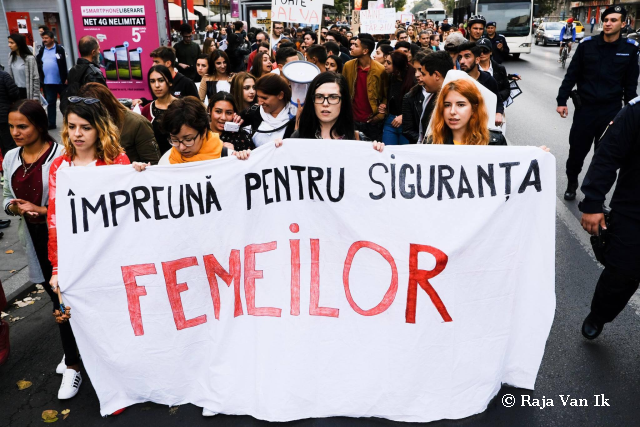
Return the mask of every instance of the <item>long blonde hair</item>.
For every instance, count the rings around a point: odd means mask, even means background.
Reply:
[[[464,145],[488,145],[490,136],[487,125],[488,121],[488,115],[483,98],[479,90],[474,83],[463,79],[459,79],[448,83],[442,87],[434,109],[431,128],[431,135],[432,144],[444,144],[452,135],[451,129],[446,124],[444,118],[444,105],[445,99],[450,92],[454,91],[465,97],[471,105],[473,110],[472,116],[467,124],[463,141],[460,142]]]
[[[112,164],[117,156],[125,152],[119,142],[120,137],[120,133],[106,109],[102,106],[100,102],[88,105],[83,101],[75,103],[69,103],[64,119],[63,128],[61,134],[61,138],[68,156],[73,160],[77,155],[76,150],[69,137],[68,116],[72,113],[89,122],[91,126],[97,130],[98,137],[95,146],[95,158],[102,160],[107,164]]]

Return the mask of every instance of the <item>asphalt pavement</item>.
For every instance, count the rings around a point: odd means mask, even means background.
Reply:
[[[485,412],[462,420],[448,420],[430,423],[435,426],[617,426],[638,425],[640,387],[640,304],[637,295],[614,323],[606,325],[602,335],[593,342],[586,341],[580,334],[581,324],[589,309],[592,293],[601,270],[590,251],[587,234],[579,226],[578,200],[566,203],[562,198],[566,183],[564,165],[568,152],[568,136],[573,114],[571,103],[569,117],[562,120],[555,111],[557,91],[564,73],[557,61],[558,47],[534,46],[532,53],[506,63],[508,72],[521,74],[520,86],[523,92],[506,111],[507,136],[511,145],[546,145],[557,158],[556,287],[557,309],[534,392],[504,386]],[[11,324],[12,355],[6,365],[0,368],[0,426],[22,427],[41,424],[41,411],[71,409],[68,418],[57,422],[70,426],[130,426],[134,425],[179,426],[211,425],[228,426],[259,426],[267,423],[250,417],[220,415],[203,419],[200,408],[188,404],[173,408],[149,403],[134,405],[117,417],[100,418],[97,397],[86,374],[78,396],[70,400],[59,402],[56,396],[61,377],[55,374],[55,368],[63,354],[56,324],[52,321],[49,301],[44,298],[21,309],[10,308],[8,318],[22,317]],[[13,224],[0,242],[0,279],[10,281],[25,268]],[[413,425],[376,419],[329,418],[304,420],[283,424],[289,426],[364,426]],[[588,406],[562,406],[567,397],[586,400]],[[19,391],[15,383],[23,379],[33,382],[30,388]],[[535,399],[553,402],[553,406],[530,406],[522,401],[534,403]],[[595,395],[603,395],[609,406],[596,406]],[[508,394],[515,397],[514,407],[505,407],[502,400],[509,401]],[[4,254],[9,249],[14,249],[13,255]]]

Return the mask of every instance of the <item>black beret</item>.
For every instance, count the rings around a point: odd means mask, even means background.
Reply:
[[[627,15],[627,11],[626,10],[623,6],[619,5],[613,5],[605,10],[602,14],[601,17],[602,22],[608,14],[617,13],[622,14],[622,20],[624,20],[625,19]]]

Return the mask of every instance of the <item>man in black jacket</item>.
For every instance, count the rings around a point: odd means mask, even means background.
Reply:
[[[569,137],[569,154],[566,165],[568,183],[564,196],[565,200],[574,200],[579,183],[578,178],[583,166],[584,160],[594,144],[597,149],[598,141],[609,123],[619,111],[623,101],[627,103],[637,96],[637,89],[639,72],[638,59],[638,43],[630,38],[624,39],[621,35],[622,26],[627,13],[622,5],[616,4],[606,9],[601,16],[603,30],[601,34],[584,38],[580,43],[569,66],[557,96],[557,112],[563,119],[568,116],[567,102],[574,86],[577,85],[577,97],[573,97],[574,103],[580,100],[580,108],[576,108]]]
[[[582,327],[582,334],[588,339],[595,339],[601,332],[605,323],[612,322],[625,307],[638,288],[640,279],[640,96],[630,101],[628,105],[622,109],[608,126],[599,143],[581,188],[585,196],[579,207],[583,213],[581,223],[584,229],[593,235],[600,235],[606,229],[603,257],[604,270],[600,276],[592,299],[591,310]],[[605,221],[603,207],[606,197],[617,178],[617,183],[611,199],[611,211],[609,225]]]
[[[228,47],[226,51],[229,57],[231,72],[235,73],[243,71],[245,56],[249,54],[250,50],[245,48],[245,37],[243,33],[243,29],[244,23],[241,21],[237,21],[233,23],[234,33],[227,35]]]
[[[66,54],[64,48],[55,42],[54,34],[50,31],[45,31],[42,35],[43,46],[41,48],[36,57],[41,85],[44,90],[44,95],[47,101],[48,105],[47,109],[49,125],[49,129],[56,129],[56,111],[58,95],[62,93],[67,79],[67,73]]]
[[[443,51],[425,53],[419,52],[414,59],[413,66],[416,71],[416,79],[418,83],[404,96],[402,110],[403,121],[402,126],[404,136],[412,143],[422,143],[434,108],[437,97],[447,72],[453,68],[453,62],[449,54]]]
[[[480,47],[474,42],[469,42],[459,46],[459,58],[461,71],[464,71],[496,95],[496,105],[495,126],[499,126],[503,123],[504,105],[498,89],[498,85],[495,79],[488,73],[480,70],[478,64],[480,60]]]
[[[479,66],[481,70],[489,73],[496,81],[498,85],[498,91],[503,101],[504,102],[510,95],[510,82],[505,67],[499,63],[493,58],[492,43],[488,38],[482,38],[477,42],[477,46],[481,49]]]
[[[69,71],[67,81],[67,87],[60,96],[60,111],[64,114],[68,105],[68,98],[77,94],[80,87],[89,82],[95,82],[107,86],[106,80],[98,66],[100,55],[100,46],[98,40],[92,36],[85,36],[80,39],[78,44],[80,56],[75,66]]]

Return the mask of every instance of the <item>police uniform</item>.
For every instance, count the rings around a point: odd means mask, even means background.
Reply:
[[[592,301],[591,312],[585,323],[590,320],[599,323],[601,331],[603,323],[611,322],[622,311],[640,283],[640,96],[621,110],[607,129],[600,142],[584,180],[582,187],[585,198],[578,206],[583,213],[602,213],[606,196],[616,180],[616,173],[619,169],[617,184],[610,203],[611,208],[610,223],[607,228],[604,255],[605,268],[598,281]]]
[[[492,43],[492,57],[497,63],[502,64],[504,60],[508,55],[510,51],[505,37],[500,34],[494,34],[494,37],[492,38],[487,35],[486,37],[490,39]],[[488,22],[486,27],[491,26],[496,27],[496,22]],[[503,50],[500,50],[497,46],[500,42],[503,46]]]
[[[582,107],[575,111],[569,139],[570,149],[565,171],[570,182],[564,199],[573,200],[578,184],[578,176],[582,169],[583,163],[593,144],[597,142],[608,124],[620,110],[623,97],[626,104],[637,96],[636,92],[639,74],[638,59],[638,42],[620,37],[614,42],[606,43],[602,34],[594,36],[584,38],[577,48],[558,93],[557,100],[558,106],[566,106],[572,89],[577,83],[577,92],[581,100]],[[603,12],[603,18],[610,13],[627,13],[621,6],[616,5]],[[572,188],[572,196],[567,196]]]

